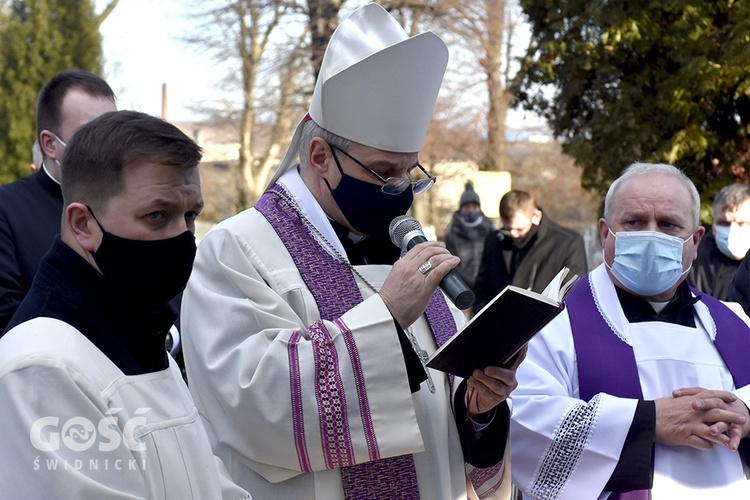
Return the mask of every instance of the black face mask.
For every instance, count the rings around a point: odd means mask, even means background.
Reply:
[[[539,226],[535,224],[532,224],[527,234],[522,237],[511,237],[512,246],[519,249],[522,249],[528,245],[531,240],[535,237],[538,232]]]
[[[94,260],[107,281],[114,286],[119,293],[130,301],[150,307],[165,305],[185,288],[191,272],[196,252],[195,236],[192,232],[186,231],[175,237],[161,240],[135,240],[120,237],[106,231],[95,217],[91,208],[87,207],[99,226],[103,234],[101,243],[96,251],[92,253]]]
[[[342,177],[336,188],[333,190],[326,179],[326,183],[341,211],[353,228],[365,235],[376,238],[389,239],[389,227],[392,220],[399,215],[404,215],[413,203],[413,191],[410,187],[400,194],[394,195],[383,193],[380,185],[366,182],[355,178],[342,172]]]

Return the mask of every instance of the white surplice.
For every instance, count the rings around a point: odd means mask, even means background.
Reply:
[[[380,297],[357,277],[356,282],[364,300],[334,321],[321,321],[317,305],[289,253],[267,220],[253,207],[221,223],[206,235],[199,247],[194,269],[182,301],[182,327],[189,384],[200,412],[206,420],[215,452],[224,460],[233,478],[258,498],[333,500],[343,498],[341,474],[326,451],[333,428],[321,420],[330,397],[342,402],[333,409],[333,421],[358,464],[369,460],[365,421],[369,417],[374,425],[374,438],[381,457],[413,454],[421,499],[452,500],[467,496],[466,473],[459,439],[451,409],[448,378],[441,372],[431,371],[438,392],[432,394],[424,382],[418,392],[411,394],[394,320]],[[280,181],[309,220],[343,256],[345,252],[323,211],[293,168]],[[329,394],[318,393],[315,369],[319,364],[331,367],[341,384]],[[437,346],[424,315],[411,328],[422,348],[432,354]],[[379,289],[391,268],[388,264],[355,267],[374,288]],[[361,365],[366,399],[359,397],[355,364]],[[462,312],[451,306],[451,313],[458,325],[465,321]],[[321,341],[330,354],[320,360]]]
[[[616,466],[636,408],[637,400],[598,394],[590,401],[580,401],[574,343],[566,310],[529,343],[528,356],[517,372],[519,385],[513,394],[514,410],[511,427],[512,442],[513,481],[528,497],[550,499],[589,499],[604,498],[609,494],[602,491]],[[620,339],[633,347],[644,400],[670,397],[673,389],[697,386],[718,390],[732,391],[747,404],[750,400],[750,387],[735,388],[730,374],[713,344],[716,329],[707,307],[700,301],[695,304],[696,328],[658,322],[628,323],[604,264],[591,272],[592,290],[597,306]],[[750,489],[739,454],[716,444],[709,452],[686,447],[672,447],[656,444],[652,499],[695,498],[710,498],[712,493],[722,494],[722,498],[750,498]],[[726,304],[746,322],[750,321],[736,302]]]
[[[203,424],[177,366],[171,358],[168,369],[128,377],[75,328],[57,319],[37,318],[16,326],[0,339],[0,421],[6,427],[0,435],[0,499],[121,499],[186,500],[251,499],[248,494],[232,483],[224,466],[212,452]]]

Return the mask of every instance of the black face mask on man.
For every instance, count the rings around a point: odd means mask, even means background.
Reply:
[[[132,302],[153,306],[165,305],[184,289],[191,273],[196,251],[195,237],[192,232],[186,231],[172,238],[157,240],[136,240],[120,237],[106,231],[95,216],[91,208],[87,206],[103,234],[102,240],[97,250],[92,255],[102,274],[122,295]]]
[[[414,192],[410,185],[403,192],[396,194],[388,194],[382,191],[382,185],[375,184],[360,180],[344,173],[337,157],[333,152],[333,157],[340,172],[341,178],[336,188],[332,189],[330,183],[325,179],[326,184],[343,215],[355,230],[370,237],[390,240],[389,227],[392,220],[397,216],[406,214],[413,202]]]

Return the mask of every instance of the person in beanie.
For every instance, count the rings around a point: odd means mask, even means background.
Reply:
[[[463,380],[424,367],[424,361],[466,321],[463,312],[447,302],[437,284],[460,262],[438,242],[424,242],[404,253],[389,241],[389,225],[395,217],[405,214],[414,199],[436,181],[417,161],[449,58],[446,44],[431,31],[409,37],[396,20],[379,5],[372,3],[353,11],[338,27],[328,44],[308,114],[301,120],[288,151],[265,193],[253,207],[220,223],[202,239],[182,305],[185,360],[192,393],[207,424],[215,453],[224,460],[234,480],[258,498],[299,499],[395,499],[449,500],[493,496],[511,481],[503,481],[510,410],[506,401],[515,385],[515,368],[488,367]]]
[[[480,206],[480,198],[473,188],[473,183],[469,181],[460,199],[459,208],[453,215],[450,226],[445,236],[446,247],[450,253],[459,257],[461,261],[455,270],[468,286],[473,288],[481,261],[485,238],[492,231],[492,223],[483,213]]]

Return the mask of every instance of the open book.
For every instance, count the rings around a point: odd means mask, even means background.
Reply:
[[[574,275],[566,280],[569,269],[565,266],[552,280],[541,294],[514,286],[508,286],[483,308],[458,332],[432,355],[427,363],[428,367],[466,378],[470,376],[475,369],[483,369],[488,366],[502,366],[508,364],[526,343],[564,309],[564,299],[567,294],[578,281],[578,276]]]

